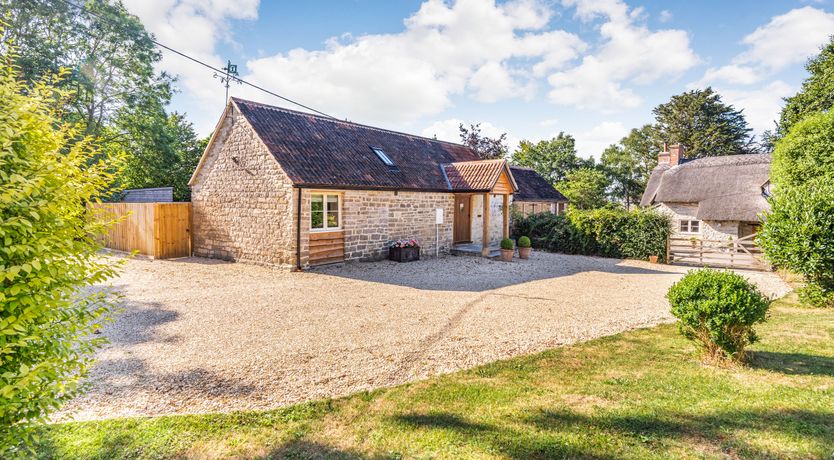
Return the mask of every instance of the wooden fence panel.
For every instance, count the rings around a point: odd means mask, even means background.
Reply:
[[[101,235],[102,242],[107,248],[128,252],[136,251],[141,254],[156,258],[165,258],[189,256],[191,252],[190,213],[190,203],[101,203],[99,204],[90,204],[89,208],[96,214],[94,218],[115,221],[105,235]]]
[[[754,239],[755,235],[751,235],[740,239],[730,240],[712,240],[690,239],[678,237],[669,239],[667,245],[667,259],[668,263],[704,266],[720,268],[738,268],[758,270],[770,270],[771,268],[764,259],[761,249],[755,245]]]

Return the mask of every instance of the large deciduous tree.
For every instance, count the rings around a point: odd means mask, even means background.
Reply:
[[[62,1],[26,0],[9,4],[8,28],[3,32],[4,43],[12,42],[18,51],[14,61],[22,71],[23,79],[33,85],[42,77],[65,67],[72,70],[60,86],[73,90],[73,96],[62,113],[63,120],[80,127],[79,135],[90,136],[102,150],[127,152],[125,174],[116,178],[113,188],[174,186],[177,199],[189,199],[186,183],[173,179],[174,173],[192,165],[193,145],[199,142],[190,125],[178,114],[168,114],[165,109],[172,96],[172,77],[154,70],[161,55],[138,18],[128,13],[120,2],[93,0],[77,3],[79,8]]]
[[[564,180],[567,174],[583,167],[592,166],[589,162],[579,157],[575,145],[575,140],[572,135],[561,132],[550,140],[544,140],[534,143],[525,140],[521,142],[518,149],[512,154],[512,162],[517,165],[531,168],[553,184]]]
[[[564,180],[555,185],[558,189],[569,201],[570,206],[580,209],[593,209],[605,206],[607,202],[606,197],[606,193],[609,183],[604,173],[598,169],[590,168],[580,168],[567,174]]]
[[[742,111],[722,102],[720,95],[708,87],[703,90],[692,90],[672,97],[669,102],[657,106],[653,110],[657,122],[658,136],[664,142],[681,144],[684,148],[684,157],[691,158],[747,153],[753,149],[754,140]]]
[[[622,201],[628,209],[643,192],[652,170],[657,164],[657,156],[660,150],[656,137],[656,131],[652,125],[644,125],[643,127],[632,129],[628,136],[622,138],[618,144],[609,146],[603,153],[601,159],[601,167],[608,177],[611,183],[611,196],[615,199]]]
[[[786,99],[778,124],[777,137],[785,136],[795,124],[810,114],[817,112],[831,110],[834,105],[834,36],[828,44],[823,47],[819,55],[809,60],[805,68],[810,74],[804,81],[801,88],[797,94]]]

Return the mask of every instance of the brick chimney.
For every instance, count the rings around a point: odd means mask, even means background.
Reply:
[[[664,142],[663,150],[658,156],[658,165],[669,165],[670,167],[677,166],[680,162],[681,157],[683,152],[683,147],[679,144],[675,144],[669,145]]]

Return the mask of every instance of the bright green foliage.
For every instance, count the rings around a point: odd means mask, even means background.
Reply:
[[[822,111],[830,111],[834,106],[834,36],[822,50],[819,55],[807,62],[806,69],[810,74],[803,83],[799,92],[795,95],[786,99],[786,103],[782,110],[778,124],[777,135],[783,136],[787,134],[795,124],[810,114]]]
[[[672,229],[668,216],[649,210],[598,209],[589,211],[571,210],[568,214],[558,215],[544,213],[515,218],[513,231],[514,235],[529,235],[534,247],[554,252],[646,260],[650,255],[657,255],[662,261],[665,257],[667,239]]]
[[[651,125],[644,125],[644,127],[632,129],[628,136],[621,139],[619,143],[608,147],[602,154],[600,164],[601,168],[608,177],[611,185],[610,193],[612,197],[622,202],[627,208],[638,201],[644,190],[653,169],[657,164],[658,153],[660,152],[660,143],[656,138],[656,129]]]
[[[609,184],[608,179],[603,171],[596,169],[586,168],[582,168],[569,172],[566,176],[565,180],[556,184],[556,188],[568,199],[572,208],[581,209],[593,209],[605,206],[608,202],[606,198],[606,191]]]
[[[58,110],[67,94],[55,89],[56,79],[45,80],[28,87],[21,83],[15,68],[5,65],[0,66],[0,218],[0,343],[0,457],[22,456],[32,425],[42,421],[61,404],[79,393],[79,381],[90,365],[93,351],[102,343],[93,334],[107,317],[111,307],[110,296],[103,292],[92,292],[82,289],[112,277],[116,268],[96,253],[100,246],[91,236],[101,231],[104,224],[89,218],[84,204],[92,200],[110,183],[109,156],[99,155],[87,139],[79,138],[75,130],[59,123],[61,116]],[[0,55],[2,62],[9,62],[8,56]]]
[[[501,249],[507,250],[511,250],[514,249],[514,241],[508,238],[505,238],[501,240],[500,245]]]
[[[678,324],[681,332],[685,337],[698,343],[710,358],[740,361],[744,358],[745,347],[757,341],[753,326],[765,321],[770,302],[756,287],[741,276],[730,271],[719,271],[708,269],[701,269],[690,272],[670,288],[667,294],[672,314],[680,320]]]
[[[659,136],[664,142],[681,144],[685,148],[684,155],[688,158],[698,158],[708,156],[717,156],[750,152],[753,141],[748,125],[742,111],[723,103],[719,94],[708,87],[704,90],[693,90],[672,97],[670,101],[657,106],[653,112],[656,117]]]
[[[567,174],[580,168],[594,165],[592,161],[584,160],[578,156],[575,146],[575,139],[571,135],[560,132],[557,136],[549,140],[542,140],[535,144],[525,140],[520,142],[519,147],[512,155],[513,164],[533,169],[552,184],[564,180]]]
[[[532,246],[532,243],[529,237],[525,236],[521,236],[518,240],[518,247],[523,248],[528,248]]]
[[[788,186],[799,185],[818,177],[826,177],[834,181],[834,112],[812,114],[794,125],[786,136],[777,142],[773,155],[771,179],[776,189]]]
[[[803,275],[810,286],[799,292],[803,300],[816,306],[834,306],[834,182],[829,178],[822,177],[798,186],[776,188],[774,195],[771,199],[771,209],[765,217],[765,222],[757,240],[769,261],[775,266],[785,268]]]

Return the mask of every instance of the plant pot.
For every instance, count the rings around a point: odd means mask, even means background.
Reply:
[[[653,264],[657,264],[658,262],[658,256],[656,255],[650,255],[649,258],[649,262]]]
[[[389,248],[389,260],[400,262],[408,262],[418,260],[420,259],[420,247],[396,247],[392,248]]]
[[[521,259],[529,259],[532,249],[531,247],[520,247],[518,248],[519,256]]]
[[[514,250],[501,249],[500,255],[500,259],[505,262],[511,262],[513,258],[514,252]]]

